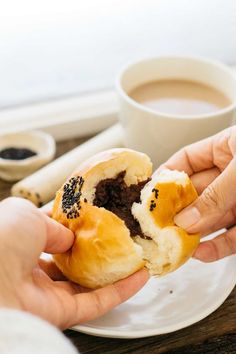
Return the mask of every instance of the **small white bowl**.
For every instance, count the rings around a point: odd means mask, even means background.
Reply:
[[[47,163],[52,160],[55,155],[55,143],[54,138],[50,135],[46,133],[39,131],[32,131],[26,132],[4,134],[0,135],[0,151],[6,148],[14,147],[17,148],[26,148],[36,152],[36,155],[25,159],[20,160],[4,159],[0,157],[0,178],[9,181],[16,181],[21,179],[29,175]]]

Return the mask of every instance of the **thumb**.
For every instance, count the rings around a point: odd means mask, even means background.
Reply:
[[[72,245],[74,241],[74,235],[71,231],[61,224],[47,216],[42,213],[46,227],[46,231],[47,237],[46,243],[44,251],[48,253],[62,253],[67,251]]]
[[[228,166],[203,192],[196,201],[176,215],[174,220],[176,224],[191,233],[198,232],[202,234],[207,234],[216,224],[220,222],[224,215],[235,205],[236,199],[236,160],[234,157]]]

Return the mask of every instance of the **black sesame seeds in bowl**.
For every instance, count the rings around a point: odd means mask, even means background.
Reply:
[[[37,152],[34,151],[30,149],[22,147],[7,147],[0,150],[0,158],[10,160],[23,160],[30,157],[37,155]]]
[[[52,136],[43,132],[37,131],[30,132],[24,132],[4,134],[0,135],[0,178],[9,181],[17,181],[31,174],[53,159],[55,152],[55,142]]]

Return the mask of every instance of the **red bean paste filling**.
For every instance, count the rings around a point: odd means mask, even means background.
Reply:
[[[116,178],[107,179],[100,181],[96,187],[95,197],[93,203],[93,205],[107,209],[115,214],[123,220],[130,231],[131,236],[135,236],[138,235],[146,240],[151,238],[143,234],[140,226],[133,216],[131,212],[131,207],[134,202],[139,203],[140,201],[140,195],[141,191],[144,186],[150,179],[134,184],[127,186],[124,179],[126,172],[122,170]]]

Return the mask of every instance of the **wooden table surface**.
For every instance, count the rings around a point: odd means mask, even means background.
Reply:
[[[206,318],[199,322],[185,329],[169,334],[138,339],[114,339],[94,337],[70,330],[65,331],[65,335],[74,343],[80,353],[93,353],[100,354],[111,353],[115,354],[126,353],[140,353],[144,354],[155,353],[173,353],[177,354],[206,353],[222,354],[220,353],[236,353],[236,287],[222,306]],[[75,146],[83,142],[84,139],[74,139],[70,141],[58,143],[57,148],[57,156],[71,149]],[[0,200],[10,195],[10,189],[12,184],[0,180]]]

